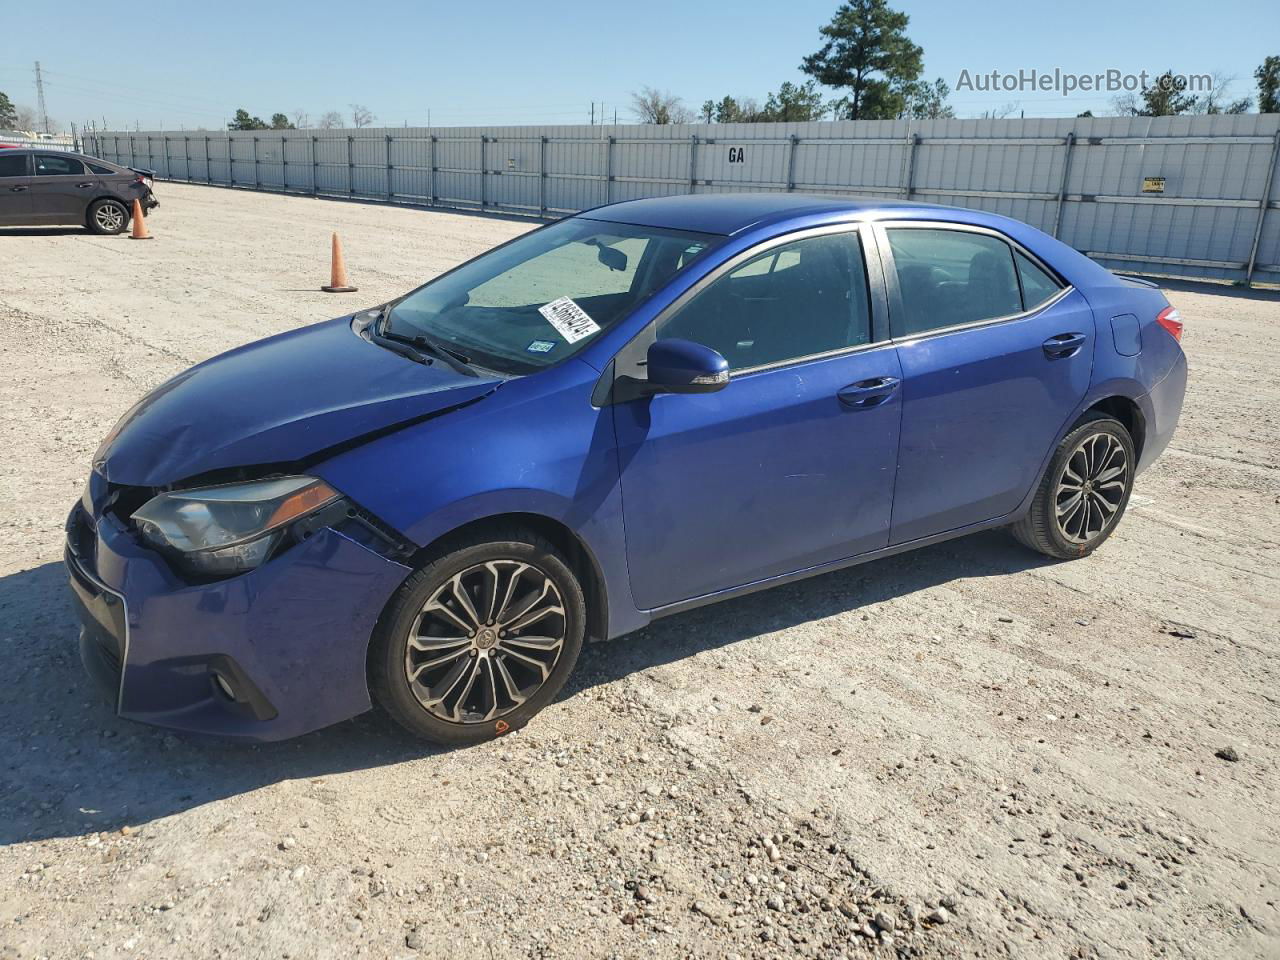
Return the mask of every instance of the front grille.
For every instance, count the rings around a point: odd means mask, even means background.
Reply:
[[[67,537],[67,547],[83,569],[91,575],[96,575],[96,559],[97,537],[96,530],[91,519],[78,503],[69,516],[66,529]]]
[[[132,515],[154,496],[156,492],[153,488],[147,487],[108,483],[107,494],[102,508],[104,513],[108,513],[115,517],[126,529],[132,529]]]

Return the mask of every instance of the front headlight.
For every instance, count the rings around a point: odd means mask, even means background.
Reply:
[[[171,556],[185,571],[208,576],[230,575],[256,568],[271,555],[287,526],[337,501],[341,495],[322,481],[312,477],[296,476],[163,493],[151,499],[131,516],[144,539]]]

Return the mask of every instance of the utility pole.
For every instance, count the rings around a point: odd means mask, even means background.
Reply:
[[[36,84],[38,109],[43,127],[46,134],[51,133],[49,126],[49,120],[46,105],[40,61],[36,60],[34,66],[35,78]]]

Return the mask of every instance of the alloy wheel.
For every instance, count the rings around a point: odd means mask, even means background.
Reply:
[[[106,232],[116,232],[123,228],[125,221],[125,214],[123,208],[116,204],[110,203],[103,203],[94,212],[94,218],[98,226]]]
[[[520,707],[546,682],[557,662],[565,643],[567,624],[564,601],[554,581],[538,567],[518,560],[493,560],[464,569],[437,588],[415,618],[405,645],[405,676],[417,701],[432,714],[451,723],[470,724],[492,721]]]
[[[1069,542],[1086,545],[1104,532],[1123,504],[1129,477],[1127,455],[1121,442],[1110,433],[1100,432],[1088,436],[1080,441],[1067,459],[1058,483],[1055,498],[1055,515],[1059,530]]]

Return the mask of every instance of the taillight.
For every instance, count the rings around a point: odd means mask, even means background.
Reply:
[[[1183,323],[1177,309],[1169,305],[1156,316],[1156,322],[1168,332],[1175,340],[1180,341],[1183,331]]]

